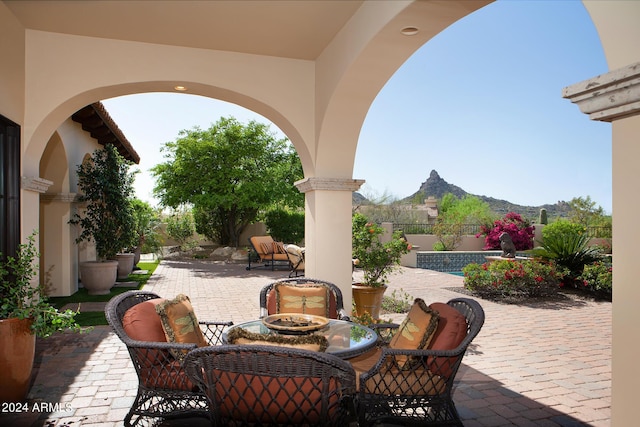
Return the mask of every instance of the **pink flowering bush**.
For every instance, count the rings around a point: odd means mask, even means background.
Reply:
[[[504,259],[482,264],[469,264],[463,268],[464,278],[464,287],[481,297],[496,299],[510,298],[521,299],[529,297],[547,296],[557,293],[562,275],[552,263],[536,261],[532,259],[524,261],[508,260]]]
[[[485,243],[484,250],[490,250],[501,249],[499,237],[504,232],[508,233],[511,237],[514,244],[517,250],[528,250],[533,248],[534,228],[518,214],[513,212],[508,212],[503,219],[494,221],[493,228],[485,226],[481,226],[481,232],[476,235],[476,237],[485,236]]]

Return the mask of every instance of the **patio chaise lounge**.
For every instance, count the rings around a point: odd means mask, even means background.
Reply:
[[[262,267],[270,267],[273,271],[277,262],[290,267],[289,257],[282,243],[274,241],[271,236],[266,235],[264,236],[253,236],[249,238],[250,248],[248,255],[248,263],[247,270],[251,270],[252,266],[252,259],[258,262],[255,264],[263,264],[262,266],[254,265],[253,268]]]

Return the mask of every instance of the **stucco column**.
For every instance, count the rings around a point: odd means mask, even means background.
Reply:
[[[322,279],[336,284],[342,291],[345,311],[351,312],[352,300],[351,290],[352,276],[352,251],[351,247],[352,235],[352,192],[357,191],[365,180],[309,177],[295,183],[296,187],[305,194],[305,276],[309,278]]]
[[[612,122],[612,139],[613,233],[613,292],[612,347],[612,425],[617,426],[631,425],[637,418],[637,380],[640,376],[640,363],[638,365],[635,339],[640,318],[637,303],[640,299],[640,289],[637,285],[637,249],[638,239],[637,224],[640,202],[634,192],[640,182],[640,169],[637,164],[640,157],[640,145],[637,140],[640,133],[640,62],[571,86],[563,90],[563,96],[575,103],[593,120]]]

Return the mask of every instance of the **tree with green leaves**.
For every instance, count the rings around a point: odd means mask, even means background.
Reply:
[[[434,232],[438,239],[434,246],[434,250],[453,250],[461,243],[464,232],[464,224],[477,224],[481,225],[491,223],[492,217],[490,206],[475,196],[469,195],[459,198],[451,193],[446,193],[442,198],[439,204],[438,215],[434,228]]]
[[[136,232],[137,238],[136,249],[143,253],[151,253],[160,254],[162,243],[159,231],[162,222],[158,210],[153,208],[149,203],[138,199],[133,199],[132,204],[136,225]]]
[[[221,118],[208,129],[204,130],[197,127],[181,131],[176,141],[166,143],[162,150],[166,152],[166,162],[157,165],[151,170],[156,179],[154,191],[162,205],[175,208],[182,205],[189,205],[193,207],[196,231],[221,244],[239,246],[239,237],[246,226],[257,220],[261,212],[274,206],[302,208],[305,198],[294,185],[295,181],[303,178],[302,167],[297,154],[287,139],[277,139],[267,125],[252,121],[245,125],[232,118]]]
[[[605,214],[604,209],[591,200],[590,195],[585,198],[581,197],[574,198],[568,203],[570,208],[568,215],[568,219],[573,223],[580,224],[589,230],[593,237],[611,237],[612,224],[612,220],[611,216]]]
[[[568,217],[569,221],[588,227],[594,225],[594,222],[598,222],[601,217],[605,216],[603,208],[600,206],[596,206],[596,202],[591,200],[590,195],[585,198],[581,197],[577,197],[568,202],[570,209],[568,213]]]
[[[193,216],[191,211],[187,210],[182,207],[182,209],[174,211],[170,216],[165,219],[167,234],[179,244],[181,250],[185,250],[192,246],[191,242],[196,231]]]

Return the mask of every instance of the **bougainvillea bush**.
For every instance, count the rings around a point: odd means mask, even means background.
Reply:
[[[612,265],[608,260],[604,260],[585,265],[582,273],[579,278],[582,282],[584,289],[589,292],[600,298],[611,300],[612,298]]]
[[[500,236],[504,231],[510,235],[515,246],[516,250],[528,250],[533,248],[534,231],[535,229],[529,222],[525,220],[517,213],[511,212],[506,214],[504,218],[494,221],[493,228],[483,225],[480,232],[475,237],[485,236],[485,243],[484,250],[491,250],[500,249]]]
[[[521,261],[513,260],[497,260],[492,262],[481,264],[472,263],[463,268],[465,288],[483,298],[496,299],[519,299],[552,295],[558,292],[562,274],[556,270],[555,266],[551,263],[532,260]]]

